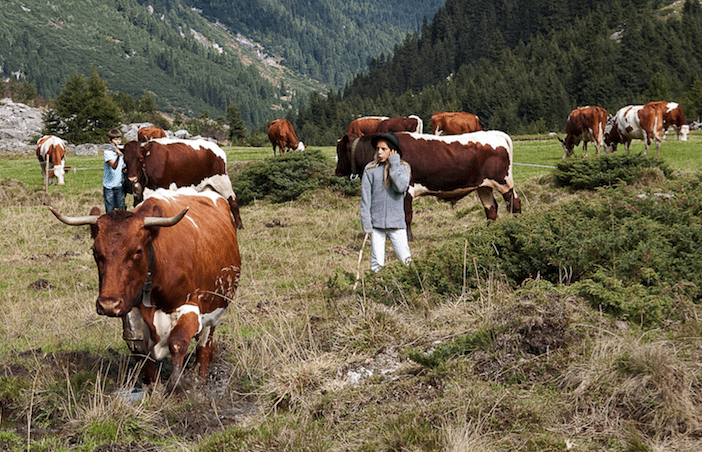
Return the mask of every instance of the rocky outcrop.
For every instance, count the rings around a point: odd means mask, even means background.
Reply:
[[[0,99],[0,152],[23,153],[33,153],[36,149],[35,143],[43,134],[44,123],[43,116],[46,109],[42,108],[34,108],[21,103],[13,102],[10,98]],[[108,146],[106,137],[105,143],[76,145],[69,143],[67,147],[67,154],[78,155],[99,155]],[[121,129],[123,136],[123,143],[137,139],[137,133],[140,128],[153,126],[153,123],[141,123],[122,124]],[[166,129],[167,138],[192,139],[204,139],[200,136],[192,137],[186,130],[182,129],[175,132]],[[208,138],[203,138],[208,140],[215,141]]]
[[[44,126],[43,115],[46,109],[40,108],[33,108],[21,103],[16,103],[8,98],[0,100],[0,151],[14,152],[25,152],[23,153],[35,152],[36,146],[30,143],[42,136],[42,130]]]

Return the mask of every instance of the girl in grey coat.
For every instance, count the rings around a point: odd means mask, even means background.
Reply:
[[[410,183],[411,169],[409,164],[401,160],[401,153],[398,139],[392,132],[371,138],[371,143],[376,149],[375,159],[365,167],[362,178],[361,217],[363,231],[371,236],[371,267],[373,271],[378,272],[384,264],[385,258],[385,244],[386,236],[390,238],[391,243],[399,260],[405,264],[409,263],[411,259],[406,230],[404,207],[404,197]]]

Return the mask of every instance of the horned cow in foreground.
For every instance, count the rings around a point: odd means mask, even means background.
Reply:
[[[196,360],[201,378],[206,378],[214,350],[213,333],[238,286],[241,266],[236,230],[231,219],[227,201],[217,193],[210,191],[198,192],[186,187],[177,191],[158,189],[132,212],[117,210],[98,216],[99,209],[95,206],[88,217],[67,217],[50,208],[58,219],[69,225],[89,225],[94,242],[92,249],[99,276],[99,293],[96,303],[97,314],[115,317],[125,317],[134,307],[148,328],[143,342],[131,350],[159,360],[170,354],[173,362],[173,372],[169,381],[170,388],[180,379],[188,346],[193,338],[198,338]],[[145,384],[157,381],[158,371],[156,363],[147,359],[143,368]],[[141,290],[151,285],[150,296],[143,296]]]
[[[274,155],[276,154],[276,147],[280,148],[280,155],[288,150],[302,151],[306,148],[303,142],[298,140],[292,125],[288,120],[282,119],[272,120],[269,126],[268,136],[271,143],[272,143]]]
[[[574,149],[582,140],[583,146],[583,154],[587,158],[587,142],[594,142],[596,150],[596,154],[599,154],[600,148],[604,146],[605,130],[607,124],[608,114],[605,109],[597,106],[586,106],[576,108],[570,113],[566,122],[565,129],[566,136],[561,141],[564,151],[563,159],[574,154]]]
[[[238,200],[226,171],[227,158],[223,150],[214,143],[206,140],[186,140],[159,138],[142,143],[131,141],[124,145],[124,160],[126,168],[126,175],[134,188],[135,203],[141,202],[143,189],[169,188],[174,183],[176,187],[199,186],[203,189],[207,185],[218,192],[228,200],[231,212],[239,229],[244,228],[239,211]],[[204,179],[208,179],[207,183],[203,184]]]
[[[412,198],[429,195],[449,201],[453,204],[471,192],[476,191],[485,209],[487,220],[497,219],[497,204],[493,195],[493,190],[497,190],[507,202],[509,213],[521,213],[521,201],[514,190],[512,167],[513,161],[513,143],[508,135],[499,131],[482,131],[468,134],[445,136],[410,133],[395,133],[399,140],[403,158],[411,167],[412,173],[408,193],[405,198],[405,215],[408,237],[411,241]],[[337,144],[337,163],[335,176],[349,176],[363,173],[364,166],[372,161],[376,152],[371,145],[371,136],[358,137],[354,135],[345,135]]]
[[[52,185],[56,178],[57,185],[64,185],[65,163],[66,146],[67,142],[61,138],[51,135],[45,135],[37,143],[36,154],[41,166],[42,175],[45,181]]]

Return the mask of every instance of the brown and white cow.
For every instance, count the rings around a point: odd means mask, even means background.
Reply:
[[[126,317],[131,311],[146,328],[144,341],[137,345],[130,344],[130,350],[160,361],[170,353],[173,363],[173,372],[169,381],[170,388],[179,382],[188,346],[193,338],[198,338],[196,358],[201,379],[206,377],[214,352],[213,334],[238,286],[241,267],[241,262],[236,231],[230,216],[228,202],[213,191],[199,192],[188,188],[174,191],[161,189],[155,192],[132,212],[117,210],[100,216],[98,207],[94,207],[89,216],[67,217],[50,208],[58,219],[69,225],[89,224],[94,241],[92,249],[99,276],[99,293],[96,302],[97,314],[115,317]],[[157,364],[147,358],[143,370],[146,384],[158,381]],[[149,296],[144,296],[143,289],[150,286]]]
[[[166,138],[166,134],[164,130],[158,127],[144,127],[139,129],[137,133],[137,141],[141,142],[145,142],[151,139],[160,138]]]
[[[133,188],[135,204],[143,199],[142,193],[144,189],[170,188],[173,184],[177,187],[199,186],[201,188],[208,186],[217,191],[228,200],[237,228],[242,229],[243,225],[239,212],[238,198],[232,189],[232,185],[226,170],[227,158],[223,150],[215,143],[205,140],[187,140],[160,138],[141,143],[134,141],[126,143],[123,150],[127,177]]]
[[[448,136],[440,136],[429,134],[395,133],[399,140],[403,160],[410,164],[412,170],[410,188],[405,198],[405,216],[408,236],[411,240],[412,202],[413,197],[431,195],[454,203],[475,190],[484,206],[487,220],[495,220],[497,216],[497,204],[493,195],[493,190],[500,192],[508,205],[508,212],[521,213],[521,201],[514,190],[512,167],[513,161],[513,144],[511,138],[502,131],[481,131],[468,134]],[[373,160],[375,152],[371,144],[371,136],[358,137],[354,135],[342,137],[337,146],[337,165],[335,171],[335,176],[349,176],[362,173],[366,164]]]
[[[282,119],[276,119],[271,122],[269,127],[268,136],[271,143],[272,143],[274,155],[276,154],[276,147],[280,148],[280,155],[288,150],[302,151],[306,148],[303,142],[298,140],[292,125],[288,120]]]
[[[564,151],[563,159],[573,155],[575,147],[582,141],[583,145],[583,154],[587,158],[587,142],[594,142],[596,150],[596,154],[599,154],[600,148],[604,146],[605,130],[608,118],[608,114],[605,109],[597,106],[586,106],[575,108],[569,115],[565,127],[565,138],[559,140],[561,141]]]
[[[406,117],[392,117],[385,119],[378,124],[375,133],[401,132],[408,132],[423,133],[423,120],[416,115],[411,115]]]
[[[483,130],[479,118],[474,114],[466,112],[436,112],[431,119],[431,131],[436,135],[455,135],[474,132]]]
[[[65,158],[67,142],[61,138],[51,135],[45,135],[37,142],[36,155],[40,163],[42,174],[44,181],[53,184],[55,178],[58,185],[64,185],[65,165]]]
[[[377,129],[379,123],[384,120],[389,119],[390,118],[386,116],[368,116],[364,117],[358,118],[351,122],[348,128],[346,133],[351,133],[360,136],[375,133]]]
[[[629,105],[618,110],[613,119],[611,129],[605,136],[605,152],[614,152],[618,143],[624,143],[627,154],[629,152],[630,144],[633,139],[640,139],[644,140],[645,146],[644,155],[647,155],[651,143],[654,139],[656,143],[656,155],[659,155],[660,148],[660,144],[662,140],[663,122],[663,109],[652,105]]]
[[[645,104],[654,106],[662,110],[663,117],[664,137],[667,135],[669,128],[673,127],[677,132],[677,139],[680,141],[687,141],[690,129],[689,125],[687,123],[684,112],[681,106],[677,102],[657,101],[653,101]]]

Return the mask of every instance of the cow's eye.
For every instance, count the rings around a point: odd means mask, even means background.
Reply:
[[[133,258],[134,260],[138,260],[142,257],[143,253],[143,251],[142,249],[138,249],[134,254]]]

